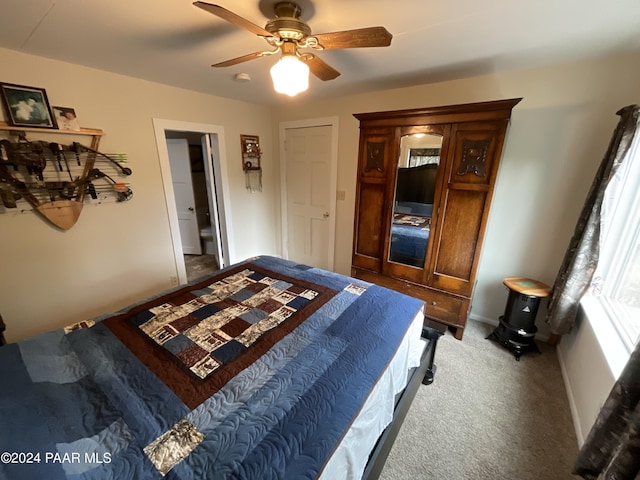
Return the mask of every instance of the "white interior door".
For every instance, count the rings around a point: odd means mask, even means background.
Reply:
[[[176,206],[182,247],[184,254],[192,254],[201,255],[202,253],[199,231],[197,220],[189,154],[188,143],[186,139],[166,139]]]
[[[285,190],[285,214],[284,243],[285,257],[298,262],[329,270],[333,268],[334,222],[335,202],[334,171],[332,159],[333,137],[333,127],[329,125],[294,128],[285,128],[284,142]]]

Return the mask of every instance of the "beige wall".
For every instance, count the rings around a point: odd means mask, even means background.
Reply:
[[[126,152],[134,175],[128,178],[135,196],[128,202],[85,206],[77,224],[67,232],[59,231],[31,213],[15,214],[0,207],[0,311],[8,326],[6,337],[11,341],[117,309],[170,286],[170,276],[176,275],[152,117],[224,126],[236,256],[241,259],[260,253],[277,253],[278,249],[272,226],[275,220],[274,185],[271,152],[270,112],[268,108],[206,95],[7,50],[0,49],[0,63],[4,66],[1,81],[44,88],[52,105],[70,106],[75,108],[82,126],[103,129],[106,134],[101,143],[101,152]],[[263,159],[265,188],[262,193],[247,193],[239,158],[241,133],[260,135],[265,155]],[[29,138],[39,140],[35,134],[29,134]]]
[[[498,73],[460,80],[281,107],[274,111],[274,136],[279,122],[338,115],[340,128],[339,145],[338,189],[346,192],[345,201],[338,201],[335,267],[341,273],[350,273],[357,154],[359,130],[354,113],[423,107],[522,97],[522,102],[515,107],[505,147],[483,249],[472,306],[472,315],[476,318],[495,322],[504,310],[507,293],[501,281],[506,276],[528,276],[552,284],[592,178],[605,151],[612,131],[617,122],[616,111],[623,106],[640,101],[637,86],[640,80],[640,57],[623,56],[514,72]],[[540,315],[538,323],[544,336],[545,330]]]

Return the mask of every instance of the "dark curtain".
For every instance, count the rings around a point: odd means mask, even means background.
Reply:
[[[640,479],[640,343],[634,351],[601,410],[579,454],[574,467],[574,473],[579,475],[586,479],[619,480],[629,480]]]
[[[617,111],[620,120],[615,130],[604,159],[602,161],[594,179],[553,287],[546,320],[553,335],[567,334],[573,327],[581,298],[589,287],[598,262],[601,208],[606,188],[629,149],[638,126],[640,106],[632,105]]]

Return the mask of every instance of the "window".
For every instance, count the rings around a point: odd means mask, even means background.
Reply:
[[[599,263],[594,276],[592,292],[600,301],[624,343],[630,351],[640,340],[640,132],[636,131],[634,139],[625,159],[608,186],[605,195],[602,211],[600,253]]]
[[[423,165],[428,164],[435,164],[439,163],[440,155],[440,148],[411,148],[409,155],[408,167],[414,167]]]

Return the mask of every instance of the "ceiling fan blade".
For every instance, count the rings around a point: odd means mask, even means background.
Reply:
[[[309,67],[310,70],[315,76],[324,81],[332,80],[338,77],[340,73],[332,67],[318,57],[312,54],[304,54],[301,58]]]
[[[361,48],[364,47],[383,47],[391,45],[392,35],[384,28],[385,27],[372,27],[313,35],[317,39],[319,44],[325,49]]]
[[[267,53],[272,53],[270,52],[265,52],[261,51],[252,53],[239,57],[215,64],[212,65],[212,67],[226,67],[231,66],[248,61],[264,56]]]
[[[226,9],[221,6],[200,1],[197,1],[192,4],[235,25],[245,29],[259,36],[268,37],[272,37],[273,35],[263,28]]]

